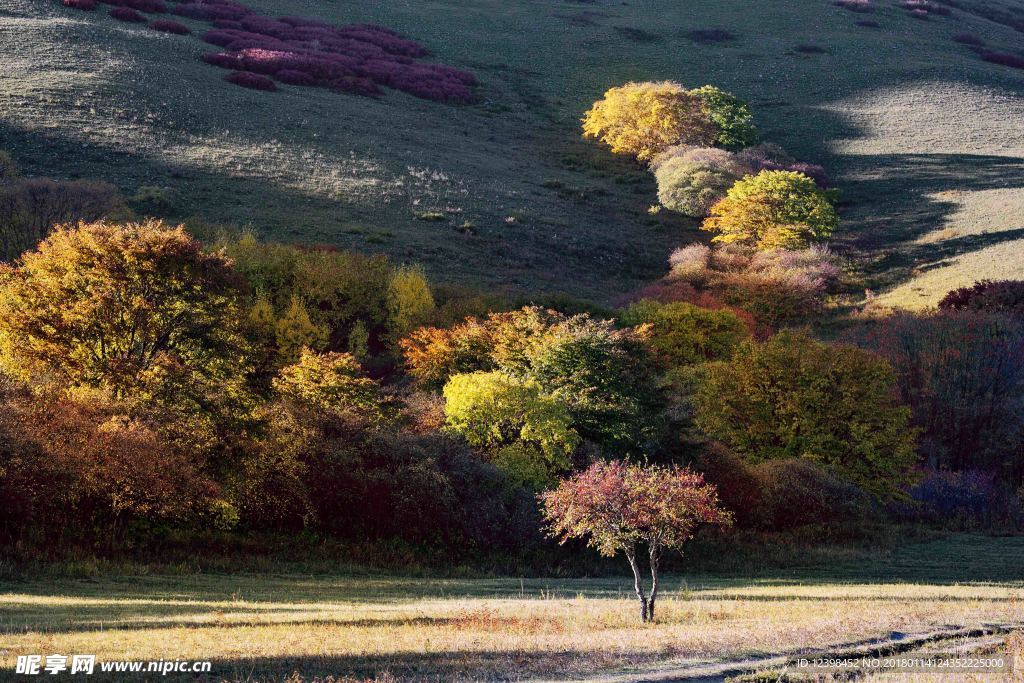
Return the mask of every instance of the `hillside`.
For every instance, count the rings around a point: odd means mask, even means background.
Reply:
[[[933,302],[947,289],[986,277],[1024,277],[1024,201],[1016,191],[1024,182],[1024,71],[984,61],[953,35],[971,33],[997,52],[1024,54],[1024,35],[1006,24],[1024,13],[1024,3],[957,1],[949,16],[915,17],[894,0],[875,0],[873,13],[852,12],[822,0],[765,0],[752,11],[750,0],[541,1],[451,0],[305,3],[297,0],[249,0],[247,4],[267,15],[303,15],[338,24],[370,22],[390,27],[428,47],[433,61],[475,73],[477,101],[468,105],[439,104],[390,90],[378,99],[286,85],[272,94],[236,87],[199,57],[216,49],[200,40],[205,24],[186,20],[194,35],[174,36],[111,20],[106,10],[80,13],[53,0],[6,0],[1,8],[0,147],[11,151],[29,174],[110,179],[130,198],[142,186],[169,188],[171,216],[250,226],[268,237],[378,251],[423,264],[434,278],[522,291],[564,291],[603,299],[662,274],[670,248],[702,237],[691,221],[646,211],[657,200],[650,175],[579,137],[579,116],[606,88],[629,80],[675,79],[692,86],[712,82],[751,101],[765,137],[830,170],[843,190],[843,228],[836,240],[856,261],[882,300],[912,307]]]

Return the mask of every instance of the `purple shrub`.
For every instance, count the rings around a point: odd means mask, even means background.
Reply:
[[[935,315],[896,314],[871,323],[863,329],[847,332],[848,339],[883,356],[892,363],[897,377],[897,389],[900,400],[912,409],[914,426],[920,429],[920,451],[932,467],[956,470],[981,469],[999,471],[1011,478],[1019,479],[1024,473],[1024,421],[1024,327],[1019,320],[1009,316],[966,310],[947,310]]]
[[[685,36],[693,42],[701,44],[713,44],[727,42],[734,40],[736,36],[731,32],[724,29],[697,29],[686,32]]]
[[[164,13],[169,12],[213,25],[212,29],[204,33],[202,40],[223,50],[202,56],[205,63],[234,71],[226,78],[237,85],[272,91],[275,87],[269,76],[293,85],[311,86],[367,96],[380,95],[380,86],[387,86],[421,98],[444,102],[466,103],[472,101],[476,78],[470,73],[442,65],[419,63],[414,60],[429,55],[424,47],[388,28],[371,24],[336,26],[320,21],[299,17],[273,18],[259,14],[236,0],[176,0],[172,9],[164,0],[101,0],[118,7],[110,13],[119,20],[142,23],[147,19],[138,12]],[[189,33],[188,27],[176,21],[163,20],[151,22],[151,29],[182,35]],[[64,0],[66,6],[93,9],[99,0]],[[719,39],[728,32],[718,32]]]
[[[182,23],[171,20],[156,20],[150,23],[150,28],[157,31],[178,35],[187,35],[191,33],[190,29]]]
[[[939,302],[938,307],[942,310],[965,310],[1002,313],[1024,317],[1024,281],[1014,280],[992,281],[983,279],[972,286],[952,290]]]
[[[925,470],[917,482],[908,492],[911,499],[917,504],[908,517],[915,520],[950,525],[960,528],[991,527],[996,524],[1019,528],[1024,519],[1021,500],[1012,487],[1000,479],[997,472],[973,469],[962,471],[936,470]]]
[[[102,0],[107,4],[132,9],[140,12],[153,13],[165,13],[169,10],[163,0]]]
[[[228,82],[247,88],[265,91],[276,91],[278,86],[270,79],[261,75],[243,71],[235,71],[225,77]]]
[[[904,0],[902,6],[909,11],[911,15],[917,18],[927,19],[930,15],[945,16],[950,16],[951,10],[947,7],[933,3],[928,0]]]
[[[1024,69],[1024,57],[1015,54],[989,51],[984,51],[980,53],[983,60],[992,63],[1019,69]]]
[[[227,20],[239,20],[253,12],[247,8],[231,3],[215,2],[211,0],[193,0],[195,1],[178,4],[173,10],[175,14],[202,21]]]
[[[144,23],[147,21],[146,17],[134,9],[123,7],[117,7],[110,11],[110,16],[115,19],[123,22],[134,23]]]
[[[966,45],[975,46],[984,46],[986,41],[972,34],[962,32],[954,35],[953,38],[954,42]]]
[[[826,189],[834,187],[827,173],[823,167],[819,165],[805,162],[796,162],[791,164],[786,165],[785,170],[797,172],[801,173],[812,179],[821,188]]]
[[[293,69],[283,68],[274,75],[276,79],[283,83],[300,86],[311,86],[316,84],[316,79],[307,72]]]
[[[872,4],[870,0],[835,0],[834,5],[853,12],[863,13],[872,12],[873,8]]]

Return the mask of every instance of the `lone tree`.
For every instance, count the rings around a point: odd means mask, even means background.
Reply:
[[[572,538],[587,538],[588,545],[609,558],[621,550],[626,556],[634,573],[636,594],[640,602],[642,622],[653,621],[658,588],[659,561],[664,550],[678,549],[691,538],[696,527],[703,523],[730,526],[732,515],[719,507],[716,487],[705,483],[702,475],[683,468],[633,465],[620,461],[598,461],[586,470],[562,481],[556,489],[540,495],[550,534],[563,543]],[[651,575],[650,596],[644,594],[636,546],[641,543],[647,545]]]

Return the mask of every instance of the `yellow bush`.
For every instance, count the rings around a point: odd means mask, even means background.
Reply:
[[[707,114],[703,101],[699,96],[690,93],[678,83],[666,82],[632,82],[622,86],[609,89],[602,100],[596,102],[583,118],[584,137],[598,139],[610,146],[613,153],[632,155],[644,162],[670,146],[683,144],[709,146],[715,141],[717,131]]]

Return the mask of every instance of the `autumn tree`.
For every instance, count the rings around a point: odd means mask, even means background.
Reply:
[[[782,332],[763,343],[745,342],[729,361],[708,364],[700,378],[694,397],[697,424],[709,437],[719,440],[752,462],[790,458],[805,458],[832,468],[847,480],[878,497],[892,496],[908,479],[915,457],[915,431],[909,426],[910,410],[895,399],[896,376],[889,362],[868,351],[848,345],[821,343],[802,333]]]
[[[658,591],[659,563],[664,551],[682,548],[700,524],[731,525],[731,514],[719,507],[715,486],[705,483],[702,475],[677,467],[640,466],[618,461],[598,461],[586,470],[562,481],[557,488],[540,496],[549,533],[563,542],[573,538],[587,539],[588,546],[595,548],[604,556],[610,557],[621,551],[626,555],[634,575],[636,595],[640,603],[641,622],[654,621]],[[650,562],[651,586],[649,595],[645,593],[637,553],[639,544],[646,545]]]
[[[433,327],[422,327],[413,331],[399,342],[408,372],[421,384],[428,388],[441,389],[452,375],[477,371],[494,369],[495,364],[490,355],[494,347],[494,336],[490,324],[469,317],[464,323],[448,329]]]
[[[16,264],[0,269],[0,361],[7,372],[22,379],[49,380],[61,385],[104,388],[121,397],[147,379],[214,386],[224,393],[245,367],[245,346],[239,333],[238,282],[227,259],[219,253],[209,253],[180,227],[173,229],[155,220],[121,226],[102,222],[62,226]]]
[[[812,179],[798,172],[786,171],[763,171],[755,176],[749,176],[735,183],[723,199],[711,207],[709,217],[702,223],[702,229],[717,233],[713,241],[726,244],[735,243],[748,244],[762,250],[777,249],[799,249],[830,236],[838,226],[838,217],[827,192],[822,190]]]
[[[412,267],[402,267],[392,276],[389,291],[388,306],[390,331],[394,338],[401,338],[416,327],[425,323],[428,316],[435,310],[435,302],[425,275],[421,269]]]
[[[297,296],[293,295],[287,309],[275,324],[275,339],[279,358],[285,362],[293,362],[299,358],[305,348],[310,348],[321,351],[327,343],[329,332],[325,326],[314,324],[302,300]]]
[[[583,120],[584,137],[598,139],[610,146],[612,153],[632,155],[641,161],[647,161],[656,154],[674,145],[688,144],[706,146],[715,140],[717,133],[714,125],[707,115],[703,100],[675,82],[633,82],[607,90],[603,99],[597,102],[585,114]]]
[[[295,363],[285,367],[273,381],[273,387],[279,395],[317,411],[352,417],[369,422],[381,422],[385,417],[385,404],[379,385],[372,379],[365,376],[359,363],[352,355],[345,353],[317,353],[305,348]]]
[[[686,365],[729,358],[743,340],[749,338],[750,334],[744,322],[733,311],[705,309],[685,302],[660,303],[652,300],[642,300],[632,304],[623,311],[620,318],[623,323],[634,326],[647,325],[647,343],[668,366]]]
[[[644,339],[634,330],[617,328],[612,321],[595,319],[585,314],[570,316],[536,306],[509,312],[495,313],[482,320],[471,319],[449,331],[423,327],[401,343],[410,372],[427,386],[442,384],[454,374],[498,370],[511,376],[536,382],[544,393],[563,403],[571,416],[573,429],[584,439],[600,448],[641,454],[655,448],[661,437],[663,398],[657,386],[657,371]]]

